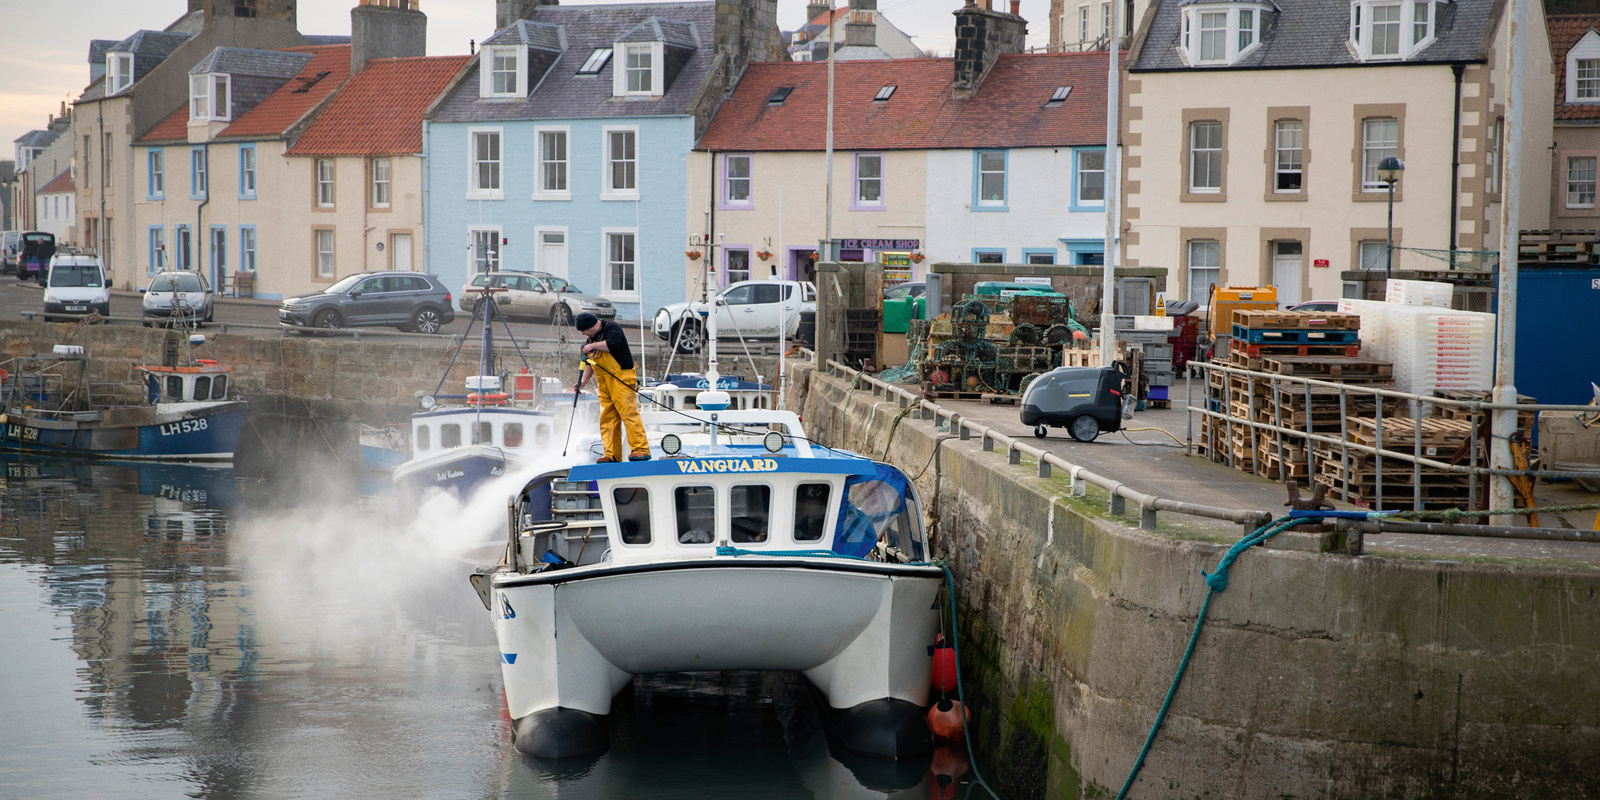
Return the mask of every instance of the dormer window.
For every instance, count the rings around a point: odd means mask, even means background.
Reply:
[[[619,44],[616,49],[621,55],[620,69],[615,69],[614,96],[658,96],[662,94],[662,82],[660,78],[662,44],[657,42]]]
[[[1600,35],[1590,29],[1565,54],[1565,71],[1564,102],[1570,104],[1600,104]]]
[[[1438,3],[1434,0],[1411,0],[1400,2],[1393,0],[1354,0],[1351,5],[1349,43],[1357,58],[1364,61],[1373,60],[1404,59],[1425,48],[1434,41]]]
[[[519,45],[484,47],[481,52],[483,61],[480,68],[485,77],[480,96],[487,98],[526,97],[526,81],[527,47]]]
[[[231,77],[225,74],[201,74],[190,76],[190,120],[195,121],[227,121],[231,119]]]
[[[1256,3],[1191,3],[1183,8],[1181,48],[1191,65],[1227,65],[1235,63],[1259,44],[1259,33],[1265,22],[1264,17],[1267,7]]]
[[[109,94],[116,94],[130,87],[134,78],[134,57],[132,53],[108,53],[107,60]]]

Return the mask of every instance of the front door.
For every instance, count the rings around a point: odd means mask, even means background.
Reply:
[[[1273,243],[1273,284],[1277,290],[1277,302],[1279,309],[1302,302],[1303,247],[1300,241],[1281,241]]]
[[[390,263],[389,268],[393,270],[412,271],[412,236],[408,233],[395,233],[390,235]]]
[[[565,231],[543,231],[539,233],[540,241],[539,266],[541,271],[563,278],[568,278],[567,245]]]
[[[192,259],[192,236],[190,228],[186,226],[178,226],[176,233],[176,245],[177,255],[175,267],[180,270],[192,270],[194,267]]]
[[[210,233],[210,248],[212,284],[219,287],[226,287],[227,255],[227,247],[226,228],[213,228]]]

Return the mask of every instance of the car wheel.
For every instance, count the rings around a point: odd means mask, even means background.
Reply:
[[[1037,438],[1042,439],[1046,438],[1048,435],[1047,427],[1043,424],[1038,424],[1034,430],[1034,434]]]
[[[1097,437],[1100,431],[1099,421],[1090,415],[1080,415],[1072,420],[1069,427],[1070,434],[1077,441],[1086,443],[1093,442]]]
[[[209,323],[214,322],[214,306],[208,308],[206,313],[205,322]]]
[[[412,327],[416,332],[428,334],[438,334],[442,327],[441,316],[438,311],[432,308],[424,308],[417,311],[413,319]]]
[[[551,314],[551,324],[558,327],[571,327],[574,323],[574,319],[569,308],[564,303],[560,303],[553,308]]]
[[[691,319],[682,321],[672,328],[672,338],[678,353],[693,354],[700,351],[703,341],[703,336],[700,325],[697,321]]]
[[[337,312],[330,309],[327,309],[317,313],[313,320],[313,326],[318,328],[331,329],[337,329],[342,327],[342,320],[340,316]]]

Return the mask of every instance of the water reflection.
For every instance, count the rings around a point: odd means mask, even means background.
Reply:
[[[303,487],[344,485],[334,476],[300,475],[293,494],[226,468],[68,462],[0,454],[0,648],[0,719],[0,782],[7,797],[103,796],[111,785],[119,797],[281,798],[402,796],[454,798],[755,797],[922,797],[927,763],[898,763],[852,756],[831,745],[803,680],[792,674],[735,673],[642,678],[619,698],[610,751],[596,759],[550,764],[526,758],[511,747],[490,623],[463,576],[503,521],[503,503],[431,500],[401,514],[378,497],[359,500],[352,492],[309,501]]]

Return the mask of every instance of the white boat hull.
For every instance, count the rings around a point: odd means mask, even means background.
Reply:
[[[875,702],[921,709],[928,700],[930,663],[927,651],[938,628],[936,596],[943,578],[939,568],[826,558],[763,557],[758,558],[713,558],[634,565],[603,564],[524,575],[500,573],[493,578],[491,610],[499,642],[508,708],[516,726],[518,748],[535,755],[549,755],[551,728],[570,727],[572,710],[600,717],[609,712],[612,699],[638,673],[744,669],[799,670],[819,688],[834,709],[847,710]]]

